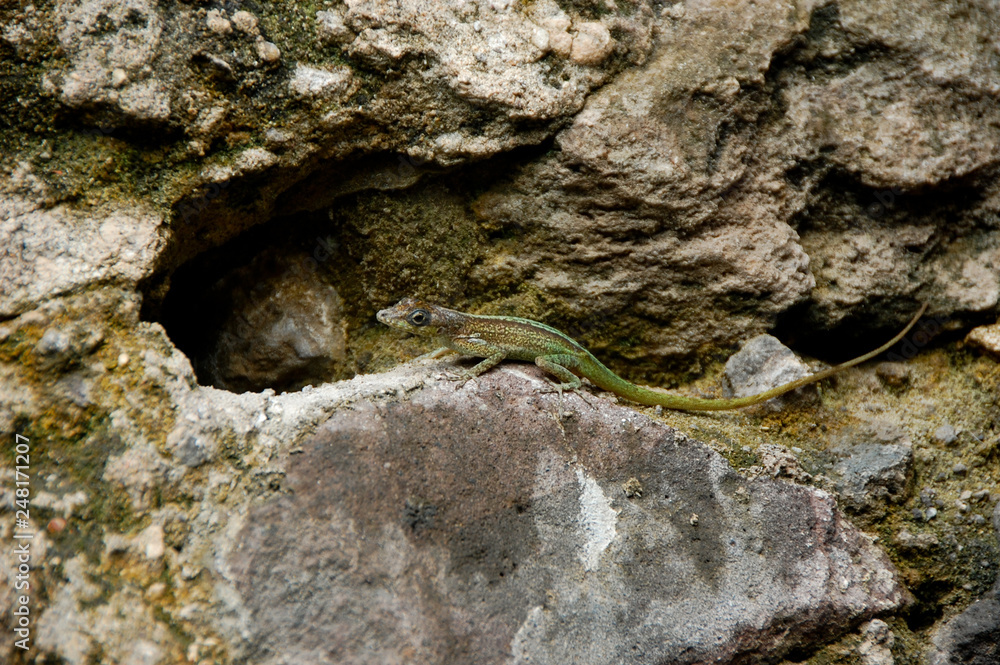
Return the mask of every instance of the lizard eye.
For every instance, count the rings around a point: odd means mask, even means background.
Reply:
[[[408,316],[408,321],[415,326],[423,326],[430,322],[430,314],[425,310],[421,309],[417,309]]]

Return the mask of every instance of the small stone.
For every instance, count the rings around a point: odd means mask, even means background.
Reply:
[[[117,367],[125,367],[129,363],[130,359],[129,355],[126,353],[121,353],[117,359]]]
[[[693,526],[697,526],[699,523],[699,516],[696,514],[692,514],[689,520],[689,523]]]
[[[550,51],[550,40],[548,31],[540,27],[534,27],[530,39],[531,43],[543,53]]]
[[[994,355],[1000,356],[1000,322],[992,325],[978,327],[972,330],[966,337],[966,342],[973,346],[977,347]]]
[[[936,517],[938,513],[937,509],[931,506],[926,512],[926,521],[930,521]]]
[[[768,335],[758,335],[750,340],[726,362],[723,383],[725,397],[742,397],[755,395],[797,379],[805,377],[811,373],[808,366],[796,356],[792,350],[785,346],[775,337]],[[765,403],[771,410],[778,410],[796,395],[802,395],[798,390],[788,395],[776,398]],[[815,387],[810,388],[802,389],[815,391]]]
[[[836,488],[845,507],[860,512],[884,510],[885,503],[901,502],[906,498],[908,484],[907,480],[911,475],[913,462],[912,447],[907,445],[883,444],[858,444],[850,449],[850,457],[838,463],[832,471],[839,477]]]
[[[914,508],[911,512],[913,519],[919,521],[924,521],[925,517],[924,513],[918,508]]]
[[[242,10],[233,14],[232,19],[232,23],[236,29],[244,33],[255,35],[258,33],[257,27],[258,23],[256,16],[249,12]]]
[[[949,444],[955,441],[958,435],[958,431],[949,423],[944,423],[935,430],[932,437],[938,442],[942,444]]]
[[[149,587],[146,591],[146,597],[152,600],[158,599],[163,596],[167,588],[165,583],[161,582],[155,582],[149,586]]]
[[[971,498],[974,502],[978,502],[985,501],[989,500],[990,494],[988,490],[981,489],[972,493]]]
[[[987,521],[985,517],[981,515],[977,514],[973,514],[969,519],[970,523],[976,526],[981,526],[985,525]]]
[[[67,524],[67,522],[64,518],[60,517],[56,517],[49,521],[47,527],[47,531],[51,534],[55,534],[60,532],[64,530]]]
[[[231,22],[227,19],[221,11],[213,9],[206,12],[206,26],[213,32],[222,35],[230,34],[232,30]]]
[[[969,490],[966,490],[960,493],[959,500],[962,501],[969,501],[971,498],[973,493]]]
[[[271,42],[267,41],[258,41],[256,44],[257,55],[265,62],[270,63],[275,63],[280,59],[281,53],[277,46]]]
[[[968,468],[965,464],[959,463],[954,465],[952,469],[952,473],[957,476],[964,476],[968,472]]]
[[[630,477],[623,485],[623,491],[628,498],[641,498],[643,493],[643,488],[641,483],[636,477]]]
[[[881,362],[876,367],[876,374],[886,385],[896,388],[900,388],[909,384],[911,376],[911,370],[907,364],[900,362]]]
[[[112,72],[112,86],[116,88],[120,88],[125,85],[128,81],[128,76],[124,69],[120,68],[115,68]]]
[[[962,513],[968,512],[969,508],[968,503],[960,500],[956,500],[955,505],[958,510]]]
[[[334,11],[321,11],[316,14],[318,25],[318,31],[320,39],[325,42],[344,43],[348,43],[354,40],[355,34],[344,24],[342,15]]]
[[[70,347],[70,339],[69,335],[62,331],[54,328],[49,328],[45,332],[35,347],[35,352],[40,355],[45,356],[52,356],[66,353]]]
[[[140,538],[143,543],[143,550],[146,557],[153,560],[161,558],[165,551],[164,541],[163,539],[164,533],[162,528],[159,524],[155,524],[148,527],[140,534]]]
[[[350,89],[352,81],[352,73],[347,67],[337,67],[330,71],[298,64],[288,83],[291,92],[297,97],[327,97],[339,95]]]
[[[912,534],[906,530],[901,530],[895,537],[896,542],[902,549],[917,550],[927,550],[938,545],[940,541],[932,534]]]
[[[571,59],[578,64],[593,66],[601,64],[611,53],[613,49],[613,41],[607,28],[601,22],[585,22],[577,25],[577,32],[573,39],[571,54]]]

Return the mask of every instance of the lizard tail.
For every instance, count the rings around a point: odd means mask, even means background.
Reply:
[[[762,393],[746,397],[725,399],[711,399],[693,398],[659,392],[633,384],[619,377],[594,358],[597,365],[587,377],[602,389],[612,391],[631,401],[650,406],[659,406],[672,409],[698,411],[737,409],[758,404],[804,386],[823,380],[844,370],[864,362],[886,351],[898,342],[911,330],[929,306],[925,302],[907,326],[889,341],[873,351],[817,373],[782,385]]]

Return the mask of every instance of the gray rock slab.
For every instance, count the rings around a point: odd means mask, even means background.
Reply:
[[[887,502],[898,502],[906,498],[909,479],[912,473],[913,459],[912,446],[906,445],[862,443],[851,448],[849,456],[841,461],[831,470],[837,481],[836,487],[845,506],[851,510],[861,511],[882,509]]]
[[[249,613],[244,656],[254,663],[651,663],[735,663],[774,659],[808,641],[833,638],[873,615],[900,607],[908,598],[885,554],[843,519],[830,495],[813,488],[740,476],[722,457],[678,431],[600,398],[538,394],[542,376],[532,367],[496,369],[460,388],[439,382],[414,394],[410,400],[358,404],[335,413],[302,447],[286,457],[283,490],[250,511],[224,566]]]

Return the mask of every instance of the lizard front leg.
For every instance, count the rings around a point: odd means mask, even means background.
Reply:
[[[471,353],[485,358],[469,370],[460,372],[454,375],[448,376],[449,380],[461,381],[460,385],[471,379],[479,376],[495,366],[507,357],[507,352],[501,348],[487,344],[476,339],[477,344],[471,345],[466,343],[466,347],[472,346],[474,348],[469,348],[455,349],[460,352],[465,353]]]

